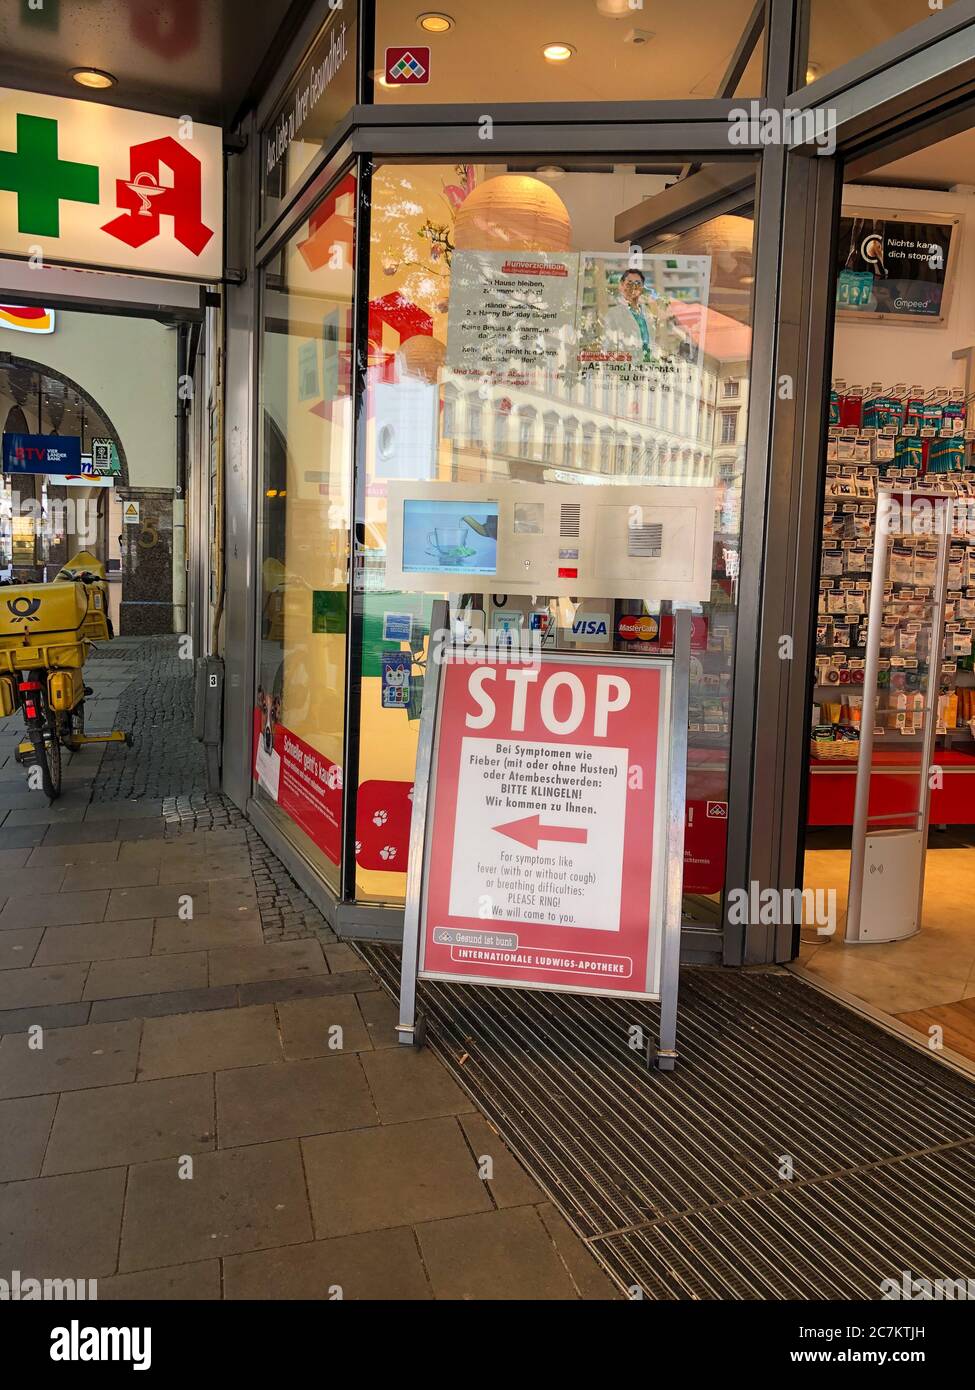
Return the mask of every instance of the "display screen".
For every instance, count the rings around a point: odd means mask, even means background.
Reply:
[[[402,568],[405,573],[421,573],[495,575],[497,571],[498,502],[494,501],[467,502],[447,500],[405,499],[403,506],[403,549]]]

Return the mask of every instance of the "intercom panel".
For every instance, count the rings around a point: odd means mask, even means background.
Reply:
[[[710,599],[714,498],[711,487],[531,484],[502,479],[484,485],[388,480],[386,587],[397,591],[473,591],[622,598],[700,602]]]

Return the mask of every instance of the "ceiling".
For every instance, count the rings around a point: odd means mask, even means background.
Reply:
[[[32,8],[28,0],[4,0],[0,7],[0,85],[81,98],[87,93],[68,76],[71,68],[87,66],[109,71],[119,82],[111,91],[87,95],[92,99],[168,115],[186,115],[227,126],[250,96],[256,78],[274,67],[311,4],[311,0],[45,0],[42,8]]]
[[[433,102],[584,101],[713,98],[754,6],[754,0],[647,0],[638,8],[630,10],[626,0],[452,0],[442,8],[455,20],[451,29],[443,34],[425,33],[417,20],[429,7],[414,0],[378,0],[376,34],[377,73],[382,67],[385,48],[420,45],[430,48],[429,81],[423,84],[376,88],[376,101],[385,105]],[[758,95],[761,89],[761,42],[738,89],[742,95]],[[553,42],[571,45],[576,51],[568,62],[550,63],[542,55],[542,49]]]
[[[901,0],[811,0],[809,16],[809,48],[808,61],[815,77],[820,77],[908,29],[933,19],[954,4],[955,0]]]
[[[975,186],[975,128],[945,139],[856,178],[857,183],[878,184],[944,190],[960,185]]]

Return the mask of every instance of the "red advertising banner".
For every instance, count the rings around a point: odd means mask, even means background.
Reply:
[[[599,661],[564,654],[521,665],[458,652],[445,658],[428,800],[428,863],[420,916],[419,975],[430,978],[647,998],[659,994],[660,951],[665,915],[670,677],[670,663],[648,659]]]
[[[342,769],[274,719],[272,715],[258,708],[255,712],[254,776],[262,788],[336,865],[341,859]]]

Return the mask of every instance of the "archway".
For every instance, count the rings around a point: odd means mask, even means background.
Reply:
[[[0,578],[11,581],[49,578],[77,549],[93,549],[108,566],[115,557],[111,553],[111,488],[93,480],[89,487],[41,475],[8,475],[0,479]],[[120,434],[102,406],[84,387],[63,372],[37,360],[5,352],[0,354],[0,418],[4,433],[38,433],[80,438],[82,454],[90,451],[92,439],[110,439],[117,460],[114,484],[128,486],[128,458]],[[122,568],[120,551],[114,568]]]

